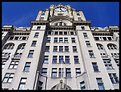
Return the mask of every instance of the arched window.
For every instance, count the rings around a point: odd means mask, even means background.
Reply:
[[[54,25],[56,26],[66,26],[66,23],[60,22],[59,22]]]
[[[104,48],[102,44],[97,43],[97,46],[99,50],[104,50]]]
[[[14,43],[6,43],[8,44],[4,45],[4,49],[13,49],[15,45]]]
[[[107,45],[108,49],[111,50],[117,50],[117,46],[114,44],[110,43],[108,44]]]

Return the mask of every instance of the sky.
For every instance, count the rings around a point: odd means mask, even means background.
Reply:
[[[50,5],[54,4],[56,5],[60,4],[69,5],[73,8],[77,10],[82,10],[86,18],[86,20],[91,21],[91,26],[94,27],[102,27],[114,25],[119,26],[119,2],[2,2],[2,26],[6,24],[15,25],[13,26],[19,27],[23,26],[24,27],[29,27],[31,21],[36,19],[37,15],[39,10],[44,10],[50,7]]]

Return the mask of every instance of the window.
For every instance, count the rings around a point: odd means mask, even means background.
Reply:
[[[2,70],[5,66],[6,60],[3,60],[2,58]]]
[[[78,14],[77,12],[77,16],[80,16],[79,12]]]
[[[57,52],[58,50],[58,46],[54,46],[53,48],[53,52]]]
[[[9,68],[10,69],[17,69],[17,68],[19,61],[11,61]]]
[[[84,38],[87,39],[88,38],[87,33],[83,33]]]
[[[99,37],[94,37],[94,38],[97,42],[99,39]]]
[[[71,38],[72,42],[72,43],[76,43],[75,38]]]
[[[64,32],[64,35],[67,35],[67,32]]]
[[[45,52],[49,52],[49,48],[51,47],[47,46],[45,48]]]
[[[99,90],[105,90],[103,83],[102,78],[96,78]]]
[[[64,37],[64,43],[68,43],[68,38],[66,37]]]
[[[15,40],[18,40],[19,38],[20,37],[15,37]]]
[[[68,64],[70,63],[70,56],[65,56],[65,63]]]
[[[23,71],[25,72],[29,72],[31,62],[27,62],[26,61],[25,66]]]
[[[63,32],[59,32],[59,35],[63,35]]]
[[[80,88],[81,90],[85,90],[86,89],[85,84],[84,80],[83,82],[82,80],[80,83]]]
[[[33,58],[33,56],[34,50],[30,50],[28,56],[28,58]]]
[[[66,78],[71,78],[71,69],[70,68],[66,68]]]
[[[95,58],[93,51],[94,50],[88,50],[90,58]]]
[[[45,54],[43,63],[48,63],[48,55],[46,55]]]
[[[42,90],[43,86],[43,82],[39,81],[38,82],[38,90]]]
[[[51,37],[47,37],[47,43],[50,43],[51,39]]]
[[[13,40],[14,36],[12,36],[8,39],[10,40]]]
[[[47,76],[47,68],[42,68],[41,75],[46,76]]]
[[[54,39],[54,43],[57,43],[58,42],[58,38],[56,36]]]
[[[64,63],[64,59],[63,56],[59,56],[59,63],[62,64]]]
[[[104,50],[103,45],[99,44],[97,44],[98,49],[100,50]]]
[[[36,32],[34,36],[34,38],[38,38],[39,34],[39,32]]]
[[[63,43],[63,38],[59,38],[59,43]]]
[[[51,31],[48,31],[48,35],[51,35]]]
[[[36,42],[38,41],[32,41],[31,47],[35,47],[36,46]]]
[[[109,50],[117,50],[117,46],[114,44],[108,44],[107,46]]]
[[[57,78],[57,68],[52,68],[52,73],[51,77],[53,78]]]
[[[61,79],[64,75],[64,69],[63,68],[59,68],[59,76]]]
[[[52,63],[55,64],[57,63],[57,56],[53,56],[53,58]]]
[[[85,27],[83,26],[80,27],[82,28],[80,29],[85,30]]]
[[[3,80],[3,83],[11,83],[13,79],[14,75],[14,73],[6,73]]]
[[[72,36],[73,34],[74,36],[74,32],[70,32]]]
[[[59,46],[59,52],[63,52],[63,46]]]
[[[118,68],[119,66],[119,59],[114,59],[116,64],[117,64]]]
[[[74,56],[74,62],[75,64],[79,64],[79,61],[78,56]]]
[[[81,72],[80,68],[76,68],[76,76],[78,76],[82,73]]]
[[[111,60],[109,59],[103,59],[103,61],[107,70],[109,70],[113,69],[111,62]]]
[[[103,37],[104,41],[108,40],[106,38],[106,37]]]
[[[116,73],[109,73],[110,81],[111,79],[112,84],[116,84],[119,83],[118,77],[117,77]]]
[[[88,48],[89,47],[91,46],[91,45],[89,41],[85,41]]]
[[[58,35],[58,31],[55,31],[55,35]]]
[[[37,30],[40,30],[41,27],[39,26],[38,25]]]
[[[72,46],[73,50],[73,52],[77,52],[77,47],[76,46]]]
[[[93,65],[94,72],[99,72],[99,70],[96,62],[92,62],[92,67]]]
[[[21,78],[19,85],[18,90],[25,90],[25,86],[27,78]]]
[[[69,52],[69,46],[65,46],[65,52]]]
[[[26,37],[22,37],[22,40],[26,40]]]

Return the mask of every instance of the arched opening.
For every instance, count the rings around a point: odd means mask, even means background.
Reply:
[[[53,90],[72,90],[71,87],[70,88],[67,84],[63,83],[63,80],[60,80],[60,83],[57,84],[50,89]]]

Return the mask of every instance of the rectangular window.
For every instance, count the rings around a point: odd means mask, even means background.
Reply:
[[[86,89],[85,84],[84,80],[83,82],[82,80],[80,83],[80,88],[81,90],[85,90]]]
[[[68,43],[68,38],[66,37],[64,37],[64,43]]]
[[[76,68],[76,76],[78,76],[82,73],[81,72],[80,68]]]
[[[41,75],[46,76],[47,76],[47,68],[42,68]]]
[[[111,62],[111,60],[109,59],[103,59],[103,61],[107,70],[109,70],[113,69]]]
[[[67,35],[67,32],[64,32],[64,35]]]
[[[58,38],[56,37],[54,37],[54,43],[57,43],[58,42]]]
[[[57,56],[53,56],[53,58],[52,63],[55,64],[57,63]]]
[[[76,43],[75,38],[71,38],[72,42],[72,43]]]
[[[59,32],[59,35],[63,35],[63,32]]]
[[[50,47],[48,46],[45,47],[45,52],[49,52]]]
[[[38,38],[39,34],[39,32],[36,32],[34,36],[34,38]]]
[[[112,84],[116,84],[119,83],[118,77],[117,77],[116,73],[109,73],[110,81],[111,79]]]
[[[61,36],[59,39],[59,43],[63,43],[63,38]]]
[[[83,33],[84,38],[87,39],[88,38],[87,33]]]
[[[28,58],[33,58],[33,56],[34,50],[30,50],[28,56]]]
[[[75,64],[79,64],[79,61],[78,56],[74,56],[74,62]]]
[[[58,50],[58,46],[54,46],[53,48],[53,52],[57,52]]]
[[[31,62],[27,62],[26,61],[25,66],[23,71],[25,72],[29,72]]]
[[[96,62],[92,62],[92,67],[93,65],[94,72],[99,72],[98,66]]]
[[[43,64],[44,62],[45,64],[49,62],[48,61],[49,56],[47,55],[45,55],[44,58]]]
[[[65,52],[69,52],[69,46],[65,46]]]
[[[70,56],[65,56],[65,63],[68,64],[70,63]]]
[[[52,73],[51,77],[53,78],[57,78],[57,68],[52,68]]]
[[[82,28],[80,29],[85,30],[85,27],[83,26],[80,27]]]
[[[55,31],[55,35],[58,35],[58,31]]]
[[[36,46],[36,42],[38,41],[32,41],[31,47],[35,47]]]
[[[91,45],[89,41],[85,41],[85,42],[87,46],[88,47],[92,46]]]
[[[88,50],[90,58],[95,58],[93,51],[94,50]]]
[[[64,63],[64,59],[63,56],[59,56],[59,63],[62,64]]]
[[[11,61],[9,68],[10,69],[17,69],[17,68],[19,61]]]
[[[71,78],[71,69],[70,68],[66,68],[66,78]]]
[[[63,46],[59,46],[59,52],[63,52]]]
[[[74,36],[74,32],[70,32],[72,36],[73,34]]]
[[[27,78],[21,78],[19,85],[18,90],[25,90],[25,87]]]
[[[60,78],[64,77],[64,69],[63,68],[59,68],[59,76]]]
[[[19,38],[20,37],[15,37],[15,40],[18,40]]]
[[[40,30],[41,26],[39,26],[38,25],[37,30]]]
[[[48,31],[48,35],[51,35],[51,31]]]
[[[105,90],[103,83],[102,78],[96,78],[99,90]]]
[[[73,50],[73,52],[77,52],[77,47],[76,46],[72,46]]]
[[[51,37],[47,37],[47,43],[50,43],[51,41]]]
[[[6,73],[3,80],[3,83],[11,83],[13,79],[14,75],[14,73]]]

